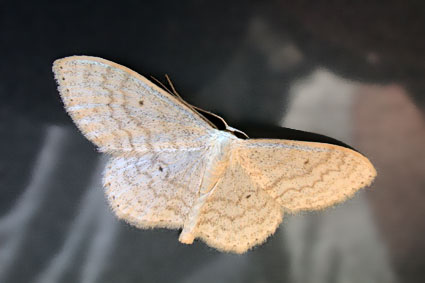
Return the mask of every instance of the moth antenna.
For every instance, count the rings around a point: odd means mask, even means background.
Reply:
[[[154,80],[161,86],[169,93],[172,95],[173,95],[182,103],[188,107],[193,111],[199,115],[199,117],[209,124],[212,127],[216,129],[217,129],[216,125],[215,125],[201,114],[197,111],[197,107],[194,106],[187,102],[179,95],[169,77],[166,73],[165,76],[172,90],[171,92],[164,84],[154,77],[152,76],[150,77]]]
[[[153,76],[149,76],[164,89],[169,93],[172,94],[174,93],[172,92],[160,81]]]
[[[183,100],[182,98],[176,90],[169,76],[167,75],[169,74],[165,74],[166,80],[167,78],[168,83],[170,86],[175,96],[176,96],[182,100]]]

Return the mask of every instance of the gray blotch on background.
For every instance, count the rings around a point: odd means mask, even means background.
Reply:
[[[56,165],[62,158],[61,149],[67,138],[66,131],[58,126],[53,126],[47,128],[44,143],[41,150],[34,167],[31,178],[27,187],[11,209],[11,211],[0,219],[0,237],[2,240],[0,247],[0,282],[4,282],[4,279],[19,253],[19,249],[22,247],[26,237],[30,234],[27,232],[29,223],[40,208],[46,196],[49,183]]]
[[[293,282],[313,283],[344,282],[394,282],[395,279],[386,256],[387,250],[378,231],[374,225],[373,217],[364,194],[360,192],[352,199],[339,206],[323,211],[294,216],[288,216],[283,228],[285,243],[290,261],[290,276]],[[334,137],[350,144],[352,129],[350,113],[354,95],[359,83],[343,79],[324,69],[318,69],[306,78],[295,82],[291,89],[291,103],[288,113],[282,120],[282,126],[308,131],[317,132]]]
[[[101,158],[98,163],[92,177],[91,185],[87,188],[79,209],[77,209],[78,213],[74,221],[69,228],[68,234],[60,250],[50,261],[43,271],[37,277],[35,281],[41,283],[60,282],[61,278],[72,265],[78,252],[78,248],[82,245],[86,237],[95,228],[94,234],[89,242],[88,254],[81,275],[81,282],[95,282],[101,272],[103,267],[112,248],[118,225],[111,214],[107,211],[108,209],[105,203],[101,182],[102,178],[102,172],[106,163],[106,158]]]

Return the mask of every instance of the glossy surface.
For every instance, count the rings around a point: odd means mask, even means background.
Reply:
[[[0,282],[342,282],[421,282],[425,279],[424,208],[425,161],[424,82],[425,73],[424,8],[422,2],[388,2],[384,5],[369,3],[321,2],[312,6],[304,1],[289,5],[277,1],[229,3],[224,6],[215,1],[201,4],[197,1],[164,5],[116,2],[98,4],[82,1],[65,6],[61,3],[9,3],[0,13],[1,54],[0,79],[0,144]],[[371,189],[358,194],[349,202],[330,210],[288,217],[268,243],[242,256],[221,254],[198,242],[188,247],[177,243],[178,231],[140,231],[117,221],[109,211],[100,188],[101,172],[106,160],[79,133],[63,110],[51,72],[53,60],[73,54],[85,54],[101,56],[162,79],[164,72],[170,75],[180,94],[191,103],[221,115],[232,125],[254,136],[258,133],[265,137],[264,128],[257,128],[258,123],[277,124],[328,135],[351,145],[369,157],[377,168],[379,177]]]

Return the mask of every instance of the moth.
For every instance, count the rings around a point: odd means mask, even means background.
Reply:
[[[191,244],[197,237],[220,251],[243,253],[256,245],[263,243],[273,233],[282,221],[284,213],[294,213],[304,210],[317,210],[342,202],[361,188],[370,185],[376,175],[374,167],[365,156],[348,148],[331,144],[280,139],[242,139],[243,133],[229,126],[223,121],[225,129],[220,131],[202,115],[202,111],[187,103],[176,94],[170,93],[128,68],[101,58],[84,56],[72,56],[54,61],[53,70],[65,108],[81,132],[103,152],[110,155],[103,177],[104,190],[110,206],[118,217],[139,228],[145,229],[159,227],[182,230],[179,237],[180,243]]]

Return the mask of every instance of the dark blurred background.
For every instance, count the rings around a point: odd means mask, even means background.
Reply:
[[[186,1],[45,1],[2,1],[0,11],[0,206],[0,282],[425,282],[425,121],[425,1]],[[178,231],[162,230],[139,230],[115,219],[106,204],[100,183],[102,169],[106,160],[78,131],[63,109],[51,71],[53,60],[70,55],[90,55],[102,57],[129,67],[146,76],[152,75],[164,81],[163,74],[168,74],[183,97],[192,104],[220,114],[233,126],[240,126],[249,133],[277,134],[268,126],[284,126],[329,135],[351,145],[368,156],[377,168],[378,176],[372,187],[360,192],[351,200],[327,210],[286,216],[278,231],[264,244],[243,255],[222,254],[198,241],[188,247],[178,243]]]

